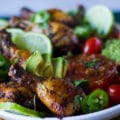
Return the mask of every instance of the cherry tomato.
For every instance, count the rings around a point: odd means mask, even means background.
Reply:
[[[120,103],[120,85],[118,85],[114,84],[114,85],[109,86],[108,91],[109,97],[110,95],[111,102],[116,104],[119,103]]]
[[[93,38],[89,38],[85,43],[83,47],[83,53],[87,54],[91,54],[98,53],[100,52],[102,47],[102,43],[100,39],[96,37],[91,37]]]

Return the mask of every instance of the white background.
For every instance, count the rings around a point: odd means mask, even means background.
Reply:
[[[71,9],[74,9],[77,5],[78,4],[82,3],[83,4],[87,7],[87,8],[96,4],[104,4],[108,6],[109,7],[114,10],[118,10],[119,9],[120,11],[120,0],[0,0],[0,15],[7,15],[18,14],[21,7],[23,6],[27,6],[35,10],[38,10],[54,7],[63,9],[67,11]]]

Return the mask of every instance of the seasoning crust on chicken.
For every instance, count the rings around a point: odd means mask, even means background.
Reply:
[[[25,87],[23,87],[19,85],[18,84],[13,82],[8,82],[10,83],[0,83],[0,102],[12,102],[17,103],[26,107],[31,108],[33,109],[34,107],[34,102],[32,101],[34,101],[33,97],[34,99],[34,95],[33,92],[32,92],[28,89]]]
[[[75,106],[74,103],[74,99],[76,95],[84,96],[84,92],[81,90],[79,89],[78,91],[74,86],[74,85],[62,79],[52,78],[44,78],[38,77],[27,72],[23,70],[23,68],[16,64],[14,65],[12,65],[9,72],[9,76],[11,77],[12,81],[19,83],[21,85],[26,86],[30,89],[34,91],[38,96],[41,101],[54,113],[60,116],[66,116],[74,114],[75,112],[79,110],[78,106]]]
[[[59,22],[65,24],[69,26],[73,26],[74,24],[74,20],[70,15],[66,13],[61,10],[57,9],[49,9],[48,11],[50,15],[51,19],[50,17],[50,20],[53,21]]]

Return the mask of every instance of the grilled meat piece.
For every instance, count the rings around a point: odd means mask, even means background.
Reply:
[[[22,105],[26,107],[31,108],[33,109],[34,107],[34,94],[28,89],[19,85],[16,83],[11,82],[9,83],[1,83],[0,86],[0,102],[12,102]]]
[[[22,19],[18,17],[15,16],[13,17],[9,20],[9,22],[8,26],[12,28],[20,28],[24,30],[26,30],[27,27],[32,25],[32,23],[30,21]]]
[[[84,94],[82,90],[78,90],[72,85],[74,84],[69,83],[62,79],[52,78],[44,78],[44,79],[31,74],[23,70],[23,68],[22,68],[16,64],[14,65],[12,65],[11,69],[10,67],[9,76],[11,77],[12,81],[14,81],[18,82],[18,83],[28,87],[36,93],[41,101],[54,113],[60,116],[65,116],[74,114],[77,111],[81,109],[74,105],[74,99],[76,95],[84,96]]]
[[[5,30],[1,30],[0,33],[0,46],[1,50],[0,50],[2,54],[4,54],[10,61],[17,62],[22,66],[24,67],[24,65],[26,61],[31,54],[29,51],[23,50],[16,48],[16,46],[12,43],[11,38],[11,36],[9,32],[8,34]]]
[[[68,58],[69,64],[68,63],[68,68],[66,76],[66,79],[69,79],[73,81],[77,80],[81,80],[84,79],[89,81],[91,89],[98,88],[106,88],[115,81],[115,79],[117,76],[117,71],[118,73],[117,68],[118,66],[111,60],[101,55],[96,55],[92,54],[94,55],[81,55],[75,56]]]
[[[57,9],[51,9],[47,11],[49,12],[51,19],[49,20],[53,21],[58,22],[65,24],[69,26],[74,26],[74,19],[73,19],[71,15],[70,17],[70,15],[66,13],[61,10]]]
[[[42,30],[38,28],[40,27],[34,28],[37,26],[35,25],[34,27],[30,26],[32,27],[28,26],[31,28],[26,28],[26,30],[30,30],[37,31],[45,33],[51,40],[53,44],[54,49],[56,49],[53,51],[57,52],[66,53],[68,51],[73,51],[77,49],[75,48],[79,48],[79,45],[78,40],[76,36],[70,28],[63,24],[55,22],[50,22],[49,25],[49,27],[45,29],[44,29],[41,31]],[[17,50],[19,49],[16,49],[15,45],[13,45],[12,41],[11,43],[11,38],[10,33],[9,35],[6,31],[2,30],[1,32],[0,30],[0,40],[2,43],[3,44],[4,42],[4,45],[0,45],[3,50],[3,46],[5,50],[8,54],[13,54],[13,51]],[[8,49],[6,50],[6,42],[10,42],[10,43],[7,47]],[[29,54],[28,52],[24,54]],[[10,49],[11,49],[13,50],[9,50]],[[24,52],[26,51],[21,51]],[[12,53],[10,53],[11,51]]]
[[[63,24],[56,22],[49,22],[49,27],[48,36],[51,40],[53,44],[55,51],[60,52],[64,52],[62,53],[66,52],[65,53],[69,51],[73,51],[77,48],[79,47],[79,43],[77,38],[75,34],[73,33],[72,29],[71,29],[67,26]]]

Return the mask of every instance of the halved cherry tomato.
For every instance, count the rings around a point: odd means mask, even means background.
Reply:
[[[110,95],[111,102],[116,104],[119,103],[120,103],[120,85],[118,85],[114,84],[114,85],[109,86],[108,91],[109,97]]]
[[[83,49],[83,53],[87,54],[91,54],[98,53],[100,52],[102,47],[102,43],[100,39],[96,37],[91,37],[93,38],[89,38],[85,43]]]

